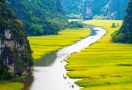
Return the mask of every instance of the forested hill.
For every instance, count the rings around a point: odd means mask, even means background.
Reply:
[[[83,0],[61,0],[61,3],[65,12],[66,16],[69,18],[80,18],[80,16],[82,9],[81,11],[82,7],[82,6],[84,2]]]
[[[114,42],[127,43],[132,43],[132,0],[130,0],[126,9],[127,15],[126,14],[124,21],[123,19],[123,23],[120,29],[112,34],[112,41]]]
[[[27,73],[29,73],[31,68],[30,68],[33,64],[32,51],[31,49],[24,30],[21,26],[21,21],[17,19],[16,18],[13,13],[9,8],[7,8],[6,4],[6,0],[0,0],[0,81],[4,79],[12,79],[13,76],[20,75]]]
[[[8,2],[7,3],[10,8],[14,11],[15,15],[19,19],[23,22],[23,25],[27,33],[27,34],[31,35],[35,35],[52,34],[57,34],[59,30],[64,29],[66,27],[67,27],[68,22],[67,21],[66,16],[65,18],[64,13],[61,5],[60,0],[8,0]]]
[[[126,6],[129,0],[61,0],[61,2],[67,17],[70,18],[81,18],[79,17],[86,19],[94,19],[92,18],[97,19],[123,19],[126,13],[125,12]]]

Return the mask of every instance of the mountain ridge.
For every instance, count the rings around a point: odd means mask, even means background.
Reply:
[[[68,23],[68,22],[64,14],[62,7],[60,3],[60,0],[16,0],[18,1],[14,0],[8,0],[8,7],[12,9],[14,11],[15,15],[16,16],[23,22],[23,26],[26,31],[28,35],[43,35],[54,34],[58,34],[58,31],[63,29],[67,27]]]
[[[126,15],[125,9],[129,0],[119,0],[121,1],[117,0],[61,0],[62,5],[66,14],[67,18],[76,18],[91,19],[109,19],[114,20],[112,19],[120,20],[124,19],[125,13]]]

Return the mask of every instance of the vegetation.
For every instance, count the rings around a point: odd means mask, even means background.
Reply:
[[[0,81],[9,80],[15,81],[18,80],[19,76],[23,75],[25,73],[29,73],[31,69],[30,68],[33,64],[32,51],[28,42],[27,37],[24,31],[24,30],[21,25],[21,21],[15,18],[15,17],[12,11],[8,8],[7,8],[6,4],[6,0],[1,0],[0,3]]]
[[[11,82],[14,81],[18,81],[23,80],[23,78],[27,75],[23,75],[24,73],[28,73],[30,72],[30,68],[33,64],[33,59],[31,55],[32,53],[32,51],[28,42],[27,37],[24,30],[21,25],[22,24],[21,21],[16,18],[13,13],[9,8],[7,8],[6,4],[6,0],[1,0],[0,3],[0,89],[3,90],[21,90],[21,89],[23,86],[23,84],[19,82]],[[14,69],[9,68],[11,67],[14,67]],[[22,75],[24,76],[21,76]]]
[[[80,5],[84,2],[81,0],[60,0],[62,4],[64,10],[67,17],[67,18],[72,19],[74,19],[81,18],[81,14],[80,16],[82,6]]]
[[[93,20],[107,20],[108,18],[108,16],[100,15],[95,15],[93,18]]]
[[[14,47],[13,46],[9,47],[7,44],[4,49],[0,56],[0,74],[1,72],[0,79],[0,88],[3,90],[20,90],[23,86],[23,84],[18,82],[11,82],[14,81],[18,81],[23,79],[23,77],[19,77],[19,75],[21,76],[26,69],[33,65],[33,59],[31,55],[32,51],[29,44],[28,40],[25,39],[27,38],[24,30],[22,27],[22,26],[26,27],[27,23],[28,23],[28,24],[32,30],[30,33],[30,35],[41,35],[43,31],[43,26],[39,23],[40,19],[34,16],[32,16],[33,13],[29,11],[27,14],[26,12],[27,18],[28,16],[27,21],[28,19],[30,20],[26,22],[26,24],[23,25],[21,21],[15,17],[13,13],[10,9],[6,7],[6,0],[2,0],[0,3],[0,41],[5,41],[7,40],[7,42],[12,40],[16,41],[15,44],[15,45],[19,45]],[[62,45],[58,44],[61,46],[56,45],[56,46],[53,44],[56,44],[59,37],[55,38],[53,37],[56,37],[56,35],[53,35],[50,39],[48,43],[51,44],[49,48],[45,47],[44,48],[43,51],[39,54],[43,55],[42,54],[46,51],[46,53],[50,52],[54,50],[59,50],[57,49],[61,48],[66,45],[73,43],[83,37],[87,36],[90,32],[89,28],[85,30],[81,29],[76,29],[78,30],[71,30],[63,31],[64,33],[68,35],[62,35],[64,34],[60,32],[58,36],[63,39],[59,39],[62,40],[67,37],[71,39],[71,41],[63,42],[62,43]],[[67,20],[63,16],[59,16],[57,13],[58,16],[53,16],[57,18],[53,18],[47,16],[44,20],[47,19],[48,21],[42,22],[47,24],[43,25],[48,28],[50,33],[43,33],[46,34],[58,34],[59,29],[63,29],[68,26],[67,24]],[[3,64],[3,60],[7,59],[7,57],[10,59],[9,63],[15,67],[14,72],[9,72],[8,73],[9,69],[7,66],[7,64]],[[4,37],[5,31],[5,30],[9,29],[12,37],[7,39],[8,38]],[[21,8],[13,9],[19,11],[21,12],[16,14],[22,14],[19,16],[23,17],[24,16],[21,10],[20,9],[24,8],[22,4],[26,4],[21,2],[21,4],[19,4]],[[20,1],[16,2],[15,0],[12,0],[7,3],[14,6],[16,5],[16,7],[19,2]],[[71,32],[75,32],[74,33],[75,36],[72,36]],[[49,42],[53,39],[54,38],[54,39],[53,43]],[[42,49],[40,42],[40,47],[36,47]],[[79,25],[81,23],[77,23],[79,27]],[[11,61],[15,61],[15,65],[14,62],[10,62]],[[50,48],[53,46],[54,45],[54,48]],[[58,22],[60,20],[63,22]],[[5,80],[9,80],[10,81],[5,81]],[[45,51],[44,49],[46,48],[47,48]],[[40,58],[41,56],[37,57]],[[30,21],[31,18],[31,23]],[[37,36],[36,38],[38,39]],[[41,36],[43,37],[45,36]],[[47,37],[46,35],[45,37]],[[45,38],[41,38],[43,39]],[[61,41],[60,42],[57,43],[60,43]],[[65,25],[62,25],[63,24]],[[81,32],[83,33],[80,33]]]
[[[6,0],[1,0],[0,3],[0,42],[8,41],[13,40],[16,46],[12,46],[6,45],[3,49],[2,47],[3,51],[0,55],[0,80],[4,81],[5,80],[9,80],[16,81],[22,79],[17,76],[21,76],[25,70],[33,65],[33,60],[32,55],[36,61],[44,55],[57,50],[67,45],[72,44],[84,37],[88,36],[90,33],[90,29],[83,28],[83,24],[73,21],[68,24],[68,22],[65,16],[61,5],[59,0],[17,0],[19,1],[13,0],[8,0],[7,5],[15,12],[16,18],[13,13],[10,9],[6,7]],[[121,25],[122,21],[90,21],[87,23],[97,25],[106,29],[107,29],[108,33],[100,40],[96,44],[92,45],[84,50],[68,58],[68,65],[66,66],[67,70],[72,71],[67,73],[71,78],[78,78],[83,79],[76,82],[79,85],[83,87],[82,90],[95,90],[105,89],[109,90],[120,89],[118,90],[125,89],[132,89],[131,87],[132,83],[131,78],[132,77],[131,73],[132,68],[131,57],[132,45],[130,44],[113,43],[109,40],[115,42],[132,43],[131,22],[131,6],[132,0],[130,1],[126,10],[128,15],[125,18],[125,20],[119,31],[117,31]],[[80,5],[76,5],[81,3],[76,2],[76,4],[74,5],[79,7],[79,11],[76,7],[72,12],[78,10],[76,14],[71,13],[67,13],[70,15],[67,17],[76,18],[80,18],[82,15],[86,20],[86,12],[85,12],[87,8],[92,8],[94,16],[91,16],[97,19],[115,19],[114,14],[113,17],[108,17],[112,15],[108,12],[114,13],[113,9],[109,9],[107,8],[108,3],[107,0],[104,0],[104,2],[100,3],[93,8],[87,6],[91,6],[96,1],[92,0],[85,0]],[[3,90],[19,90],[23,87],[22,83],[6,81],[4,82],[0,82],[0,88]],[[13,63],[16,71],[12,73],[8,72],[9,68],[7,66],[8,64],[13,65]],[[5,38],[5,30],[8,30],[9,29],[11,34],[11,38]],[[22,27],[24,27],[27,31],[28,35],[46,35],[44,36],[35,36],[37,37],[32,36],[28,37],[29,43],[27,39],[26,33]],[[70,29],[59,31],[69,26],[71,28],[81,28],[81,29],[72,30]],[[109,7],[114,6],[114,8],[119,4],[112,4],[115,1],[109,0],[113,2],[109,2]],[[118,16],[117,20],[124,17],[120,16],[122,8],[121,8],[117,16]],[[123,2],[125,0],[121,0],[121,3],[125,5]],[[9,57],[9,63],[6,61]],[[32,48],[34,52],[33,55],[31,48]],[[72,10],[72,6],[69,8]],[[99,11],[100,7],[102,11]],[[112,39],[110,38],[112,33]],[[30,49],[29,41],[31,45]],[[28,73],[31,70],[27,70]],[[71,88],[74,88],[73,84]],[[55,35],[48,35],[53,34]]]
[[[64,15],[64,11],[63,13],[62,7],[59,0],[18,0],[20,1],[12,0],[8,0],[8,6],[14,11],[15,15],[16,16],[23,22],[23,26],[26,31],[28,35],[43,35],[54,34],[58,34],[58,31],[63,29],[67,27],[68,26],[68,22],[65,16]]]
[[[131,76],[132,78],[132,64],[131,59],[132,61],[132,54],[131,56],[132,50],[132,45],[130,44],[117,43],[113,43],[110,41],[112,33],[119,29],[119,27],[117,28],[111,28],[112,23],[119,23],[120,26],[122,22],[123,21],[87,21],[84,23],[96,25],[106,29],[107,30],[107,34],[100,40],[93,44],[89,47],[85,49],[80,52],[73,54],[67,59],[68,65],[66,65],[66,69],[70,71],[66,74],[72,78],[75,78],[82,79],[76,82],[79,86],[83,87],[85,87],[80,90],[130,90],[132,89],[131,84],[132,86]]]
[[[126,10],[127,12],[127,14],[120,29],[119,30],[114,32],[112,35],[112,41],[114,42],[127,43],[132,43],[132,29],[131,28],[132,24],[131,20],[132,20],[131,14],[132,16],[131,12],[132,14],[132,0],[130,0],[129,4],[128,5]]]
[[[33,51],[33,56],[36,62],[38,60],[43,56],[49,53],[57,50],[67,45],[73,44],[74,43],[82,38],[83,38],[89,35],[90,33],[90,29],[86,28],[82,28],[80,29],[68,29],[61,31],[60,31],[58,35],[50,35],[46,36],[48,35],[42,36],[34,36],[36,37],[32,36],[28,37],[31,47]]]
[[[125,14],[126,14],[125,9],[126,6],[129,0],[120,0],[120,3],[119,0],[61,0],[62,5],[64,9],[65,13],[67,17],[67,18],[72,19],[80,18],[89,19],[99,19],[97,20],[104,19],[102,20],[107,19],[116,19],[118,20],[123,19]]]
[[[83,28],[83,24],[77,21],[73,21],[69,22],[69,23],[68,27],[71,28]]]
[[[81,39],[84,37],[88,36],[90,33],[90,29],[86,28],[83,28],[79,29],[70,29],[64,30],[59,32],[59,35],[53,35],[37,36],[32,36],[28,37],[28,38],[30,42],[31,48],[32,48],[34,52],[33,51],[33,56],[35,60],[36,61],[42,57],[42,56],[47,54],[53,51],[55,51],[67,45],[68,45],[72,44]],[[23,88],[23,83],[17,82],[13,82],[7,81],[9,82],[5,81],[7,82],[0,82],[0,88],[3,90],[21,90],[19,89]],[[18,79],[21,79],[17,77],[17,78],[12,79],[16,81],[18,81]],[[26,56],[23,57],[26,58]]]

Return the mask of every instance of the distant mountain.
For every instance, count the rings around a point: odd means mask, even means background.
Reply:
[[[127,15],[126,14],[124,21],[123,19],[123,23],[120,29],[112,34],[112,41],[114,42],[127,43],[132,43],[132,0],[130,0],[126,9]]]
[[[59,30],[63,29],[68,26],[67,20],[65,16],[61,5],[60,0],[8,0],[7,5],[8,3],[8,7],[9,7],[14,11],[15,15],[19,19],[23,22],[23,25],[27,33],[27,34],[32,35],[38,35],[53,34],[57,34]]]
[[[129,0],[119,0],[121,1],[117,0],[61,0],[61,2],[67,17],[70,18],[78,18],[91,19],[95,18],[96,19],[123,19],[126,13],[125,14],[125,9],[127,4]]]

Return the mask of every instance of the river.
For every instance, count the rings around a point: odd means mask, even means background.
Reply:
[[[63,60],[66,60],[67,57],[73,53],[78,52],[83,49],[87,47],[91,44],[95,42],[101,38],[106,32],[107,31],[99,27],[95,27],[93,26],[87,25],[87,27],[90,27],[92,31],[91,35],[90,36],[83,39],[79,41],[72,45],[68,46],[65,47],[56,52],[52,52],[52,53],[43,57],[39,62],[35,63],[34,68],[32,72],[25,80],[24,85],[24,89],[22,90],[78,90],[82,87],[80,87],[73,83],[78,79],[70,79],[66,74],[67,71],[66,70],[64,66],[66,65],[66,62]]]

